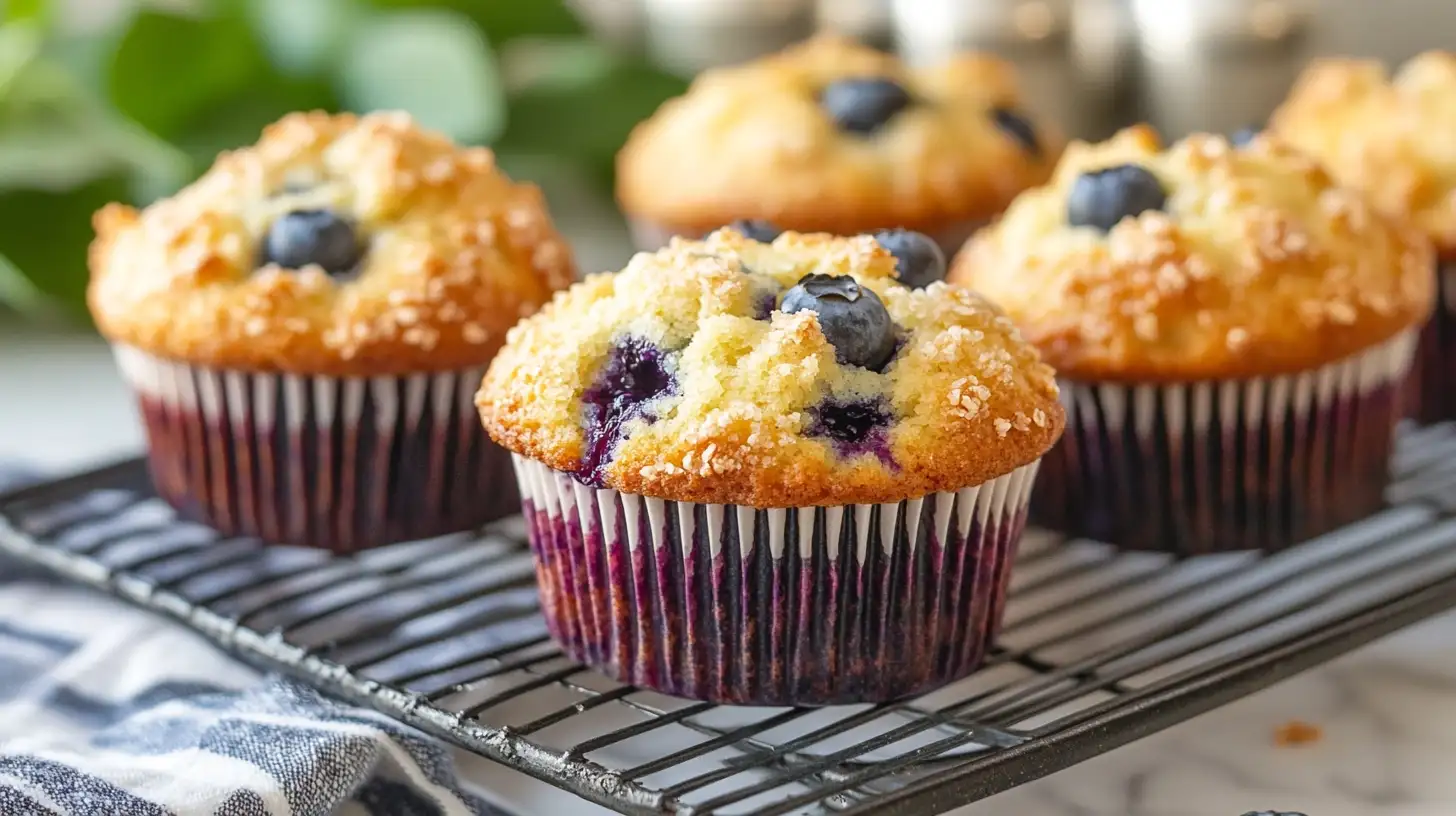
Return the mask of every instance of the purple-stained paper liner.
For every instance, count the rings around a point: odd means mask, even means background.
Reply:
[[[774,509],[672,502],[588,486],[532,460],[515,457],[544,611],[550,632],[570,656],[620,681],[677,696],[722,703],[765,705],[819,705],[890,700],[927,691],[967,675],[981,663],[1002,618],[1014,552],[1022,532],[1035,463],[980,486],[890,504]]]
[[[628,224],[634,244],[639,251],[652,252],[667,246],[671,239],[678,236],[697,238],[706,237],[706,233],[699,235],[689,235],[663,225],[643,219],[629,219]],[[975,231],[989,222],[985,220],[973,220],[928,234],[941,248],[948,259],[952,258]]]
[[[113,349],[123,375],[136,393],[148,438],[150,468],[159,494],[184,514],[230,535],[254,536],[269,542],[318,547],[341,553],[469,529],[517,511],[519,503],[508,454],[487,439],[472,403],[484,369],[393,377],[339,378],[208,369],[160,359],[125,345]]]
[[[1426,324],[1422,332],[1415,371],[1411,379],[1412,397],[1408,414],[1421,423],[1434,423],[1456,419],[1456,259],[1446,259],[1439,263],[1437,269],[1437,305],[1431,320]]]
[[[1062,381],[1062,400],[1068,412],[1067,430],[1059,444],[1044,458],[1042,475],[1031,501],[1031,520],[1036,524],[1128,549],[1190,555],[1244,549],[1276,551],[1370,515],[1382,506],[1395,428],[1402,415],[1402,392],[1418,340],[1414,329],[1382,345],[1317,370],[1294,375],[1245,380],[1133,386]]]

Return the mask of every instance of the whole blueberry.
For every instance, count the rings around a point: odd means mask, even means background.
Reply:
[[[783,232],[769,221],[760,219],[739,219],[732,222],[729,226],[744,236],[759,243],[771,243]]]
[[[343,274],[354,268],[362,256],[362,248],[354,227],[331,210],[294,210],[276,219],[270,227],[264,239],[263,262],[276,264],[287,269],[299,269],[315,263],[331,275]]]
[[[899,84],[888,78],[858,77],[838,80],[824,87],[819,96],[820,104],[839,129],[861,135],[873,133],[888,122],[897,114],[912,103],[911,95]]]
[[[806,310],[816,312],[820,329],[826,339],[835,347],[837,361],[878,371],[890,360],[896,348],[894,323],[882,301],[872,290],[862,287],[851,277],[811,274],[802,279],[784,295],[780,310],[790,314]]]
[[[1250,143],[1258,136],[1261,129],[1255,126],[1248,126],[1239,129],[1232,133],[1229,138],[1230,143],[1236,147],[1242,147],[1246,146]]]
[[[901,229],[883,231],[873,234],[876,241],[896,258],[900,283],[913,288],[923,288],[933,283],[944,279],[947,269],[947,262],[943,252],[937,243],[922,233]]]
[[[1166,194],[1157,178],[1144,168],[1137,165],[1127,164],[1084,173],[1074,181],[1067,203],[1067,220],[1073,226],[1088,226],[1106,232],[1123,219],[1150,210],[1160,210],[1166,205]]]
[[[1041,156],[1042,150],[1034,126],[1023,116],[1007,108],[997,108],[992,111],[994,122],[1001,130],[1014,139],[1029,153],[1035,156]]]

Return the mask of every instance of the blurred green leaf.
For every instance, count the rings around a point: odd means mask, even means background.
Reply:
[[[46,309],[54,305],[48,303],[45,297],[14,263],[0,253],[0,305],[21,313]]]
[[[448,9],[465,16],[477,26],[493,44],[500,45],[518,37],[531,36],[579,35],[585,31],[582,23],[566,4],[560,0],[372,0],[373,4],[381,8],[402,9]]]
[[[651,115],[664,100],[684,92],[687,82],[632,57],[619,55],[585,39],[575,44],[583,52],[570,59],[560,55],[545,63],[557,69],[537,75],[528,83],[514,89],[510,99],[510,123],[496,147],[501,151],[566,155],[585,163],[600,178],[609,178],[616,153],[636,123]]]
[[[279,72],[297,77],[315,75],[325,72],[338,57],[349,37],[353,27],[369,10],[358,0],[251,0],[248,6],[249,16],[268,55]]]
[[[465,17],[448,10],[420,10],[380,14],[359,24],[338,69],[342,98],[349,108],[359,110],[401,109],[409,111],[423,124],[468,144],[493,140],[503,129],[506,112],[503,92],[491,48]]]
[[[191,16],[152,10],[141,11],[133,19],[114,52],[108,79],[108,93],[117,108],[142,126],[163,138],[171,138],[200,112],[212,106],[219,97],[244,90],[267,66],[266,57],[238,0],[219,0],[209,4],[207,13]]]
[[[329,82],[312,79],[297,79],[265,74],[243,91],[213,101],[198,113],[193,123],[175,138],[176,145],[190,156],[198,168],[208,167],[220,151],[233,149],[256,140],[264,127],[292,111],[339,110],[339,101]]]
[[[86,260],[88,247],[92,238],[91,215],[108,202],[124,199],[128,184],[124,177],[117,176],[94,181],[82,187],[63,193],[33,190],[16,190],[0,195],[0,222],[6,225],[0,248],[15,269],[22,270],[31,288],[48,302],[57,304],[73,316],[85,316],[85,290],[88,278]],[[43,236],[43,240],[34,240],[34,236]],[[19,309],[23,303],[12,303]]]
[[[51,4],[45,0],[5,0],[0,3],[0,10],[3,10],[3,19],[12,22],[46,22],[50,16],[51,10]]]

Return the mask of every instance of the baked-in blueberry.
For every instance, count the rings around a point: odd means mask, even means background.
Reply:
[[[1034,126],[1023,116],[1009,109],[999,107],[992,110],[993,119],[999,128],[1018,142],[1026,151],[1034,156],[1041,156],[1042,150]]]
[[[1123,219],[1150,210],[1160,210],[1166,205],[1166,193],[1157,178],[1143,167],[1133,164],[1126,164],[1083,173],[1073,183],[1067,202],[1067,220],[1073,226],[1088,226],[1106,232]]]
[[[904,229],[882,231],[874,234],[876,241],[896,258],[900,283],[913,288],[922,288],[945,278],[947,267],[945,255],[937,243],[924,234]]]
[[[616,446],[624,436],[625,425],[639,418],[650,423],[657,417],[649,410],[654,399],[677,392],[677,382],[668,368],[666,353],[646,340],[630,336],[615,345],[592,387],[583,395],[585,447],[576,475],[584,483],[599,487],[605,485],[605,472]]]
[[[892,358],[896,347],[895,327],[886,307],[872,290],[860,286],[852,277],[811,274],[802,279],[784,295],[780,310],[790,314],[805,310],[817,312],[819,328],[826,339],[835,347],[838,362],[878,371]]]
[[[740,219],[732,222],[729,226],[746,237],[760,243],[771,243],[783,232],[769,221],[760,219]]]
[[[1230,135],[1230,143],[1236,147],[1242,147],[1246,146],[1254,140],[1260,132],[1261,128],[1253,126],[1249,126],[1238,129]]]
[[[860,453],[872,453],[883,458],[889,452],[884,433],[892,418],[885,401],[867,399],[851,401],[843,401],[831,399],[811,409],[811,423],[808,429],[809,435],[829,439],[841,455],[852,455]]]
[[[340,275],[348,272],[356,266],[362,255],[362,247],[355,229],[349,222],[330,210],[319,209],[293,211],[280,216],[270,226],[263,242],[263,264],[271,263],[287,269],[300,269],[312,264],[320,266],[330,275]]]
[[[894,80],[881,77],[858,77],[838,80],[825,86],[819,96],[820,104],[839,129],[852,133],[869,134],[876,131],[913,102],[910,94]]]

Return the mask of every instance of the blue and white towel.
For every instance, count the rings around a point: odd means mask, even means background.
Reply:
[[[10,562],[0,561],[0,814],[7,816],[286,816],[475,816],[500,813],[459,786],[449,751],[443,745],[380,714],[337,703],[291,680],[262,676],[221,653],[199,637],[168,622],[85,589],[68,586]],[[0,486],[17,474],[0,470]]]

